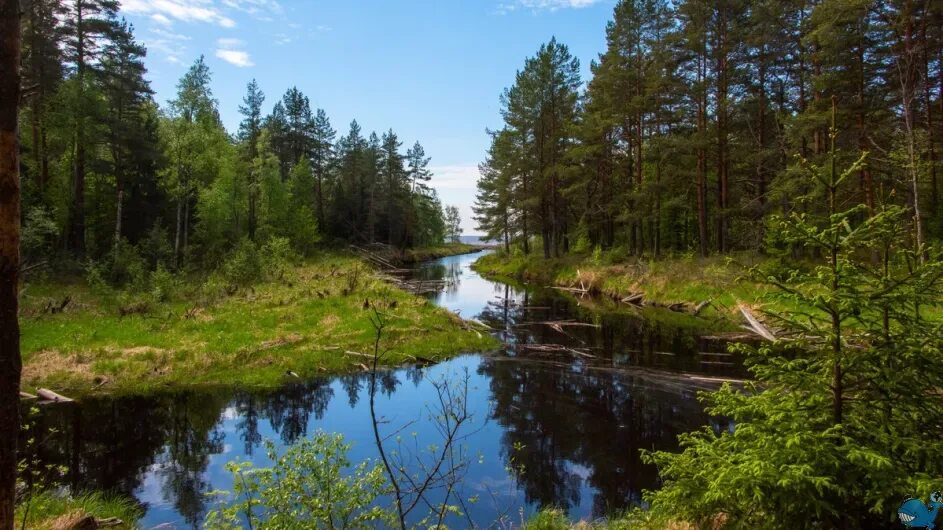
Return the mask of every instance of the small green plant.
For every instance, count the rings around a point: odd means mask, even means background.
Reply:
[[[292,264],[297,260],[297,256],[292,247],[290,240],[284,237],[271,237],[263,247],[261,253],[261,260],[264,266],[265,273],[269,278],[277,280],[283,279],[288,271],[292,269]]]
[[[156,303],[165,302],[172,298],[177,291],[180,285],[180,280],[172,273],[164,268],[162,264],[158,264],[157,269],[150,274],[150,296],[152,301]]]
[[[227,467],[234,479],[234,492],[216,492],[220,498],[231,500],[228,504],[209,511],[204,527],[211,530],[227,530],[247,527],[256,530],[280,529],[342,529],[375,528],[379,526],[392,526],[395,522],[395,515],[377,505],[376,499],[391,492],[383,468],[378,464],[365,461],[353,467],[348,457],[351,444],[344,442],[342,435],[319,431],[309,439],[302,440],[279,456],[272,441],[266,441],[268,456],[275,463],[269,468],[256,468],[249,462],[230,462]]]
[[[230,255],[223,265],[222,270],[224,275],[229,281],[238,285],[247,285],[260,277],[262,270],[262,263],[258,249],[252,241],[248,239],[242,239]]]

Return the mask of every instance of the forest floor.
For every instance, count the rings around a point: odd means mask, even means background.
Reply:
[[[388,352],[381,364],[391,366],[422,360],[438,360],[464,352],[485,350],[495,346],[494,339],[445,310],[378,278],[374,270],[355,257],[329,252],[288,269],[281,279],[239,288],[189,280],[180,282],[159,302],[127,297],[127,293],[106,287],[92,288],[83,279],[43,281],[25,285],[21,299],[22,350],[24,359],[23,389],[29,393],[42,386],[73,397],[91,393],[140,393],[167,387],[201,384],[275,386],[297,377],[308,378],[322,374],[365,370],[370,363],[376,333],[370,319],[377,309],[386,323],[381,347]],[[68,302],[62,311],[55,310],[68,296]]]
[[[727,256],[667,258],[658,261],[620,257],[607,254],[595,256],[591,253],[572,253],[560,258],[545,259],[541,256],[506,255],[502,253],[494,253],[483,256],[472,267],[481,274],[497,277],[510,278],[541,286],[586,289],[589,293],[619,300],[642,293],[646,304],[665,306],[684,303],[689,309],[705,301],[712,302],[699,313],[703,317],[728,319],[739,322],[738,303],[775,309],[784,309],[783,302],[772,297],[773,288],[745,279],[749,268],[766,259],[754,253],[741,253]]]

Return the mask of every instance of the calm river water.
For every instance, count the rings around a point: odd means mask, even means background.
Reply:
[[[728,426],[705,416],[695,394],[704,382],[678,374],[742,375],[734,359],[723,354],[725,345],[703,338],[698,330],[664,323],[673,320],[590,312],[573,299],[551,290],[514,287],[482,278],[469,268],[480,253],[439,259],[425,264],[415,273],[422,278],[453,280],[444,291],[427,296],[438,305],[491,326],[506,345],[500,351],[466,355],[428,367],[410,367],[382,373],[376,412],[387,421],[380,428],[387,433],[407,424],[424,444],[440,441],[426,408],[437,403],[432,381],[469,375],[468,405],[473,417],[464,442],[471,463],[462,486],[462,495],[479,499],[468,507],[471,521],[485,528],[499,518],[515,524],[541,506],[561,506],[575,519],[592,519],[640,502],[642,490],[658,487],[656,469],[640,462],[639,449],[674,449],[677,434],[711,423],[717,430]],[[68,465],[67,485],[75,489],[109,490],[132,495],[146,508],[143,528],[198,528],[213,501],[208,492],[232,488],[225,463],[236,458],[268,465],[262,440],[272,440],[282,447],[319,430],[342,433],[352,445],[351,461],[377,458],[369,410],[367,376],[359,374],[326,378],[264,392],[189,390],[148,397],[87,399],[80,404],[44,407],[40,421],[41,430],[55,429],[40,454],[41,461]],[[522,344],[553,344],[575,349],[582,353],[533,351]],[[574,320],[594,325],[553,327],[545,321]],[[469,526],[468,519],[450,521],[453,527]]]

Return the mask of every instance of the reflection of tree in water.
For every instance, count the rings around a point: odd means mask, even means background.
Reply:
[[[657,487],[656,468],[641,464],[639,449],[670,449],[676,447],[676,435],[703,425],[708,420],[691,392],[667,387],[613,368],[622,364],[689,369],[698,360],[695,333],[620,314],[587,313],[569,298],[549,291],[518,292],[504,285],[478,318],[499,332],[511,357],[485,359],[478,371],[490,377],[494,404],[493,418],[506,429],[502,439],[504,458],[521,466],[524,472],[515,474],[528,502],[571,509],[581,503],[581,491],[587,487],[595,492],[592,502],[594,515],[600,516],[639,502],[642,490]],[[554,363],[533,364],[515,361],[514,357],[525,356],[514,344],[557,344],[588,349],[597,357],[589,369],[565,354]],[[599,327],[569,326],[560,331],[538,323],[571,319],[595,323]],[[668,367],[659,352],[675,352]]]
[[[703,331],[690,327],[681,327],[649,318],[642,318],[623,311],[591,311],[577,304],[573,298],[548,289],[524,291],[503,284],[496,289],[495,296],[476,318],[498,331],[498,337],[508,345],[525,344],[557,344],[569,347],[586,348],[607,364],[638,366],[736,376],[743,376],[743,368],[702,362],[707,359],[716,361],[716,357],[703,357],[697,352],[706,350],[698,337]],[[573,320],[596,325],[592,326],[565,326],[557,330],[545,322]],[[505,351],[513,355],[520,350],[510,345]],[[721,349],[709,351],[726,352],[724,345],[715,344]]]
[[[437,262],[420,267],[413,275],[413,279],[418,280],[444,280],[447,282],[443,288],[444,292],[451,294],[457,293],[460,285],[462,272],[460,263],[457,261],[450,260],[445,262]]]
[[[479,371],[491,377],[491,388],[495,402],[493,418],[506,429],[502,439],[504,457],[523,467],[523,473],[514,473],[528,501],[544,506],[571,508],[579,504],[581,487],[588,486],[596,491],[593,503],[595,517],[640,501],[641,489],[651,489],[657,485],[657,473],[654,467],[641,464],[639,449],[668,449],[676,447],[676,434],[694,429],[708,421],[695,399],[653,386],[642,379],[616,372],[592,370],[584,373],[568,367],[538,366],[497,359],[486,359]]]
[[[320,379],[309,383],[287,386],[267,396],[263,410],[263,415],[268,418],[275,432],[279,434],[284,444],[292,444],[299,438],[306,435],[312,413],[316,419],[322,418],[333,395],[333,390],[328,379]]]
[[[165,501],[172,504],[192,528],[197,528],[205,513],[205,496],[211,486],[204,478],[210,455],[223,452],[224,433],[218,428],[221,413],[226,404],[226,398],[204,393],[180,393],[174,398],[170,410],[170,419],[166,435],[166,448],[156,459],[156,475],[162,480]],[[206,401],[216,397],[216,403]]]
[[[257,397],[250,393],[237,400],[235,406],[239,419],[236,426],[244,443],[244,453],[250,456],[254,454],[254,449],[260,445],[262,441],[262,436],[258,429],[258,424],[260,411]]]

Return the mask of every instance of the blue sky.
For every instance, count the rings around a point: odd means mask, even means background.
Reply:
[[[355,117],[366,131],[394,129],[407,148],[418,139],[432,158],[433,182],[444,203],[460,206],[465,234],[476,233],[471,215],[478,167],[489,142],[484,130],[500,127],[499,95],[512,81],[523,60],[554,35],[581,61],[584,80],[589,76],[589,63],[605,48],[605,28],[615,0],[436,0],[416,1],[350,0],[342,1],[256,0],[122,0],[122,12],[135,27],[137,38],[148,47],[147,67],[159,103],[173,98],[177,80],[201,53],[213,71],[213,88],[225,126],[234,132],[240,119],[237,109],[249,80],[256,78],[266,95],[266,112],[290,86],[296,86],[310,98],[313,108],[324,108],[341,136]]]

